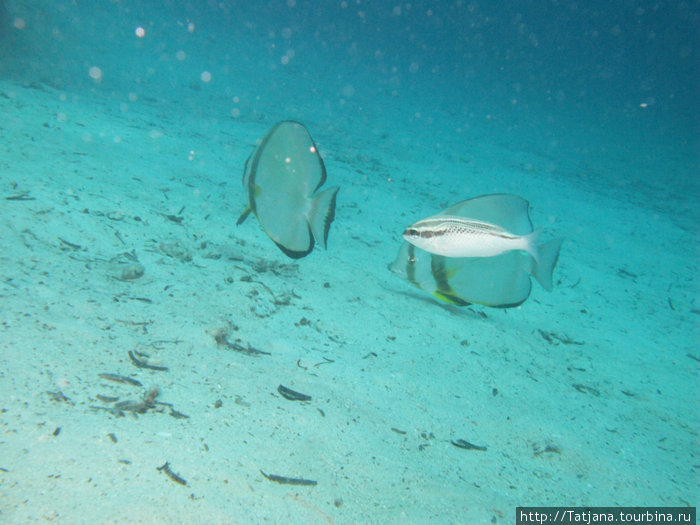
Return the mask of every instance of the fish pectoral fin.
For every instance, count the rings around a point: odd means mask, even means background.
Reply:
[[[312,234],[316,241],[325,249],[330,226],[335,217],[336,198],[339,187],[332,187],[324,190],[314,197],[307,217]]]
[[[236,223],[237,226],[243,223],[247,218],[250,214],[252,210],[250,206],[247,206],[240,216],[239,217]]]

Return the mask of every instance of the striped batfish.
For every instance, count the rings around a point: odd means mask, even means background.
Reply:
[[[403,244],[396,259],[389,268],[419,288],[446,302],[461,306],[476,303],[493,307],[513,307],[521,304],[530,296],[532,275],[549,292],[552,288],[552,275],[563,239],[555,239],[539,244],[539,231],[534,231],[530,220],[528,202],[520,197],[506,193],[482,196],[461,202],[432,217],[417,222],[405,230]]]
[[[248,205],[237,221],[237,225],[242,224],[251,212],[255,215],[266,233],[285,254],[293,259],[301,258],[312,252],[316,241],[325,249],[330,227],[334,219],[338,187],[333,187],[317,192],[326,180],[325,165],[307,129],[300,123],[293,121],[282,121],[272,127],[246,162],[243,177],[243,185],[247,189]]]

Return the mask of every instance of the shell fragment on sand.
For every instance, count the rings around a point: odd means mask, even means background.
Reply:
[[[246,162],[243,179],[248,195],[248,206],[236,223],[241,224],[251,212],[255,214],[266,233],[286,255],[292,258],[301,258],[311,253],[316,241],[325,249],[331,223],[334,219],[338,187],[332,187],[316,193],[326,181],[326,170],[322,159],[310,134],[302,124],[294,121],[282,121],[273,126]]]
[[[548,291],[552,289],[552,274],[558,259],[562,239],[554,239],[538,245],[539,231],[533,231],[528,211],[529,203],[520,197],[506,194],[495,194],[482,196],[461,202],[434,216],[415,223],[404,232],[405,241],[390,269],[416,286],[443,301],[460,306],[476,303],[494,307],[511,307],[520,305],[530,296],[532,275]]]

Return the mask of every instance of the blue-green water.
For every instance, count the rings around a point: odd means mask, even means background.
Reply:
[[[409,2],[43,2],[6,1],[0,19],[0,217],[2,221],[0,305],[0,521],[18,523],[511,523],[517,505],[694,506],[698,497],[698,114],[698,5],[694,2]],[[565,237],[551,293],[536,285],[519,308],[458,307],[439,301],[387,268],[401,250],[404,228],[461,201],[491,193],[512,193],[529,200],[532,223],[545,239]],[[235,226],[249,196],[241,182],[245,161],[273,124],[290,118],[306,125],[324,159],[328,186],[341,186],[327,245],[296,261],[284,256],[254,218]],[[317,481],[317,485],[282,485],[260,473]],[[309,401],[289,401],[277,391],[280,384],[312,397]],[[141,387],[115,382],[99,374],[119,374],[140,381]],[[167,370],[137,367],[128,351]],[[166,461],[186,486],[159,470]],[[459,448],[460,438],[487,450]]]

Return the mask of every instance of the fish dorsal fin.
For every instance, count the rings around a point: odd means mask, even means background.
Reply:
[[[472,219],[499,226],[508,232],[518,235],[524,235],[532,232],[533,228],[529,216],[529,205],[528,201],[518,196],[510,194],[490,194],[463,201],[440,212],[437,216],[448,215]]]

